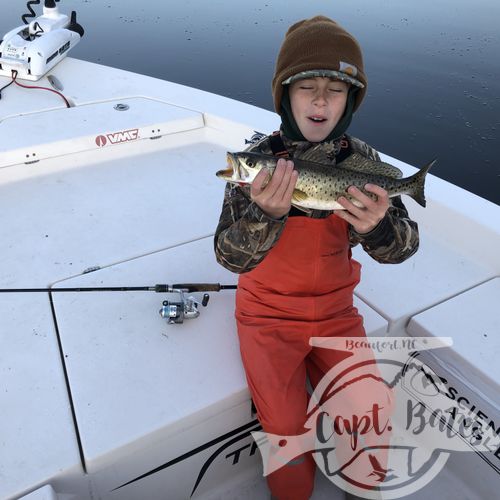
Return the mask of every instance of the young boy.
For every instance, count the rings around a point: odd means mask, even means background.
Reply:
[[[282,120],[280,131],[262,138],[250,146],[248,150],[281,156],[271,180],[266,184],[268,173],[263,169],[249,188],[227,184],[221,216],[214,239],[216,258],[221,265],[240,275],[236,297],[236,316],[241,353],[249,387],[263,431],[280,435],[297,435],[303,433],[308,401],[306,382],[308,376],[313,388],[330,369],[346,357],[341,351],[311,347],[310,337],[365,337],[362,319],[353,305],[353,291],[360,278],[360,264],[351,258],[351,247],[359,243],[373,258],[382,263],[399,263],[410,257],[418,248],[418,225],[410,220],[400,197],[389,199],[385,190],[376,185],[366,185],[365,189],[377,195],[374,201],[353,186],[348,191],[363,205],[359,208],[345,198],[337,200],[346,210],[303,212],[290,205],[298,174],[293,168],[293,158],[312,158],[333,168],[354,151],[379,162],[378,152],[361,141],[345,134],[353,115],[365,96],[367,81],[364,73],[361,49],[355,39],[338,24],[323,15],[295,23],[289,28],[277,59],[272,88],[275,107]],[[306,453],[266,477],[272,494],[280,500],[305,500],[312,494],[315,469],[313,457]]]

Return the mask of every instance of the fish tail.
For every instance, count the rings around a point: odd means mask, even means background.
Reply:
[[[409,184],[412,186],[411,192],[406,193],[411,197],[419,204],[423,207],[426,207],[426,202],[424,190],[425,178],[427,173],[437,160],[438,159],[434,159],[422,168],[415,174],[408,179]]]

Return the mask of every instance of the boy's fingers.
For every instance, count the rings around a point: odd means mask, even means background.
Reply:
[[[349,187],[348,191],[351,196],[363,205],[363,207],[358,207],[345,196],[339,198],[338,202],[347,210],[344,211],[334,211],[337,215],[345,220],[355,228],[355,230],[362,234],[371,231],[380,221],[386,214],[389,204],[389,197],[387,191],[381,187],[373,184],[366,184],[364,189],[377,195],[377,199],[373,200],[359,189],[353,186]]]
[[[297,171],[293,170],[291,174],[290,180],[284,196],[285,199],[291,201],[292,197],[296,184],[299,175]]]
[[[279,200],[283,200],[288,190],[290,182],[292,177],[293,169],[293,161],[287,161],[284,166],[284,170],[283,175],[281,182],[277,188],[275,193],[275,197]]]
[[[276,167],[269,182],[262,189],[262,193],[265,197],[269,199],[275,196],[277,191],[283,180],[284,175],[286,172],[286,161],[283,159],[279,159]]]
[[[363,207],[359,207],[357,206],[351,201],[346,197],[340,197],[337,201],[343,206],[346,212],[354,215],[358,217],[363,213],[364,209],[364,205]],[[362,200],[357,200],[360,201]]]
[[[273,196],[281,184],[283,179],[283,177],[286,172],[286,161],[283,159],[279,159],[276,167],[270,182],[269,183],[269,195]]]
[[[349,194],[352,196],[364,206],[362,207],[366,207],[372,204],[373,200],[360,190],[354,186],[350,186],[348,190]]]
[[[381,198],[386,197],[388,197],[388,193],[385,189],[378,185],[374,184],[366,184],[364,187],[366,191],[372,192]]]
[[[254,180],[251,185],[251,194],[255,196],[259,194],[263,190],[263,186],[267,179],[269,175],[269,172],[267,168],[263,168],[256,176]]]

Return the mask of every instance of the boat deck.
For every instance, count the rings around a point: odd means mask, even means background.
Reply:
[[[58,498],[150,499],[225,499],[266,498],[267,493],[250,433],[259,427],[251,410],[234,324],[234,291],[214,293],[198,319],[170,326],[157,314],[166,296],[146,292],[18,293],[0,294],[0,346],[0,498],[13,499],[50,484]],[[277,115],[239,102],[167,82],[68,58],[52,70],[74,107],[66,109],[62,100],[51,93],[10,87],[3,92],[0,110],[0,288],[52,287],[135,286],[185,282],[236,283],[237,277],[214,262],[212,237],[219,217],[224,186],[214,173],[225,164],[225,151],[242,149],[255,130],[270,132],[278,127]],[[363,264],[363,280],[356,290],[356,300],[370,337],[452,337],[454,346],[438,351],[428,362],[467,403],[482,412],[484,420],[500,427],[498,312],[500,261],[500,207],[430,175],[426,183],[428,206],[424,209],[407,198],[403,199],[420,228],[421,244],[418,254],[399,266],[380,265],[356,247],[353,256]],[[498,455],[472,452],[452,456],[438,478],[409,498],[493,498],[500,468]],[[341,498],[341,490],[320,476],[314,499]],[[383,155],[407,175],[416,168]],[[0,88],[8,81],[0,76]]]

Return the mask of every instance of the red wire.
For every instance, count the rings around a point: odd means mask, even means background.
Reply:
[[[13,72],[12,70],[12,78],[14,83],[18,86],[28,89],[36,89],[49,91],[54,93],[58,95],[65,101],[66,105],[67,109],[68,108],[72,107],[66,98],[63,94],[55,90],[49,88],[38,86],[32,86],[21,84],[16,80],[18,72],[14,70]]]

